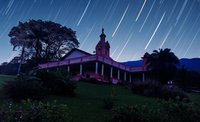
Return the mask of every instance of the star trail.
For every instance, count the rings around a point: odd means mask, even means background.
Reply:
[[[137,21],[140,16],[141,13],[145,5],[147,0],[145,0],[137,16],[135,21]]]
[[[123,14],[115,30],[112,35],[113,38],[118,29],[125,16],[127,11],[129,7],[129,5],[128,5]]]
[[[8,34],[12,27],[18,25],[19,21],[23,22],[28,21],[31,19],[35,19],[50,20],[73,29],[75,31],[80,44],[79,48],[88,52],[93,53],[96,45],[99,40],[99,36],[101,32],[101,27],[105,28],[106,39],[108,40],[111,46],[111,55],[114,60],[120,61],[137,60],[141,58],[145,52],[151,53],[153,50],[161,48],[169,48],[180,58],[191,58],[200,57],[200,4],[200,0],[0,0],[0,63],[10,61],[14,56],[18,55],[17,51],[13,51]]]
[[[157,26],[152,35],[150,39],[145,47],[145,51],[147,49],[152,40],[158,29],[165,15],[165,13],[164,13],[159,22]]]

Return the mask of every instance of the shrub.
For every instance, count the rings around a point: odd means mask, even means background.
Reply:
[[[72,120],[71,116],[68,114],[70,113],[68,108],[66,104],[59,104],[55,101],[52,103],[34,102],[33,102],[29,100],[28,101],[24,101],[22,104],[18,105],[14,105],[11,103],[7,105],[3,105],[0,110],[0,121],[11,122],[68,122]]]
[[[109,121],[112,122],[199,122],[200,118],[200,106],[197,104],[191,103],[175,102],[170,100],[168,101],[159,101],[158,103],[158,107],[156,108],[154,108],[150,106],[145,105],[123,106],[113,109],[112,113],[114,113]]]
[[[126,106],[119,107],[115,109],[113,109],[113,115],[110,120],[110,122],[155,122],[153,121],[157,122],[161,122],[165,121],[165,118],[161,116],[160,110],[158,109],[153,109],[149,107],[148,107],[145,105],[138,105],[130,106],[124,105]]]
[[[169,86],[167,85],[163,86],[165,85],[159,84],[161,83],[154,81],[149,81],[151,80],[143,82],[139,81],[135,82],[132,84],[132,91],[135,93],[140,94],[146,96],[161,98],[167,100],[171,99],[175,100],[179,100],[187,102],[191,101],[190,100],[186,93],[181,89],[174,85]]]
[[[38,71],[36,75],[36,76],[40,78],[43,83],[43,86],[47,88],[49,93],[52,94],[61,95],[63,94],[74,95],[74,91],[76,87],[76,83],[75,81],[71,81],[69,77],[68,77],[66,72],[62,70],[59,70],[55,71]]]
[[[138,81],[133,83],[132,86],[132,90],[135,94],[136,93],[147,96],[152,96],[156,97],[160,96],[161,86],[162,85],[158,82],[156,81],[152,81],[148,80],[144,82]]]
[[[119,107],[115,109],[113,109],[113,114],[114,114],[110,121],[111,122],[143,122],[143,117],[142,119],[140,114],[142,113],[138,113],[141,111],[137,111],[139,110],[134,106],[135,107],[131,106],[121,106],[123,107]]]
[[[4,83],[3,88],[4,94],[8,97],[18,101],[18,100],[31,98],[32,99],[41,99],[45,93],[45,89],[42,86],[42,82],[36,77],[31,76],[19,75],[15,80],[7,81]]]
[[[181,89],[176,86],[164,86],[162,89],[160,98],[162,98],[166,100],[172,99],[175,100],[179,100],[187,102],[191,101],[190,100],[190,99],[186,93]]]
[[[168,101],[163,101],[159,102],[160,106],[162,107],[160,108],[162,113],[165,114],[165,115],[168,120],[168,121],[177,122],[199,122],[200,118],[200,108],[199,104],[190,103],[178,102],[180,101],[176,102],[175,102],[170,100]]]
[[[5,83],[3,87],[4,94],[10,98],[12,98],[16,100],[20,100],[25,99],[25,100],[29,98],[34,99],[41,99],[44,95],[49,94],[64,95],[68,94],[69,95],[74,95],[75,93],[74,91],[76,87],[76,82],[74,81],[69,80],[69,77],[61,70],[57,71],[49,71],[51,72],[43,71],[33,71],[28,75],[19,75],[15,80],[7,81]]]

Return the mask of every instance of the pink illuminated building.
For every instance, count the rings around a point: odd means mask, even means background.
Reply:
[[[91,54],[79,49],[73,49],[64,56],[62,60],[54,62],[44,63],[46,64],[40,64],[39,67],[41,69],[49,69],[58,68],[63,67],[61,68],[66,68],[68,73],[70,74],[73,79],[78,80],[89,80],[93,79],[97,81],[103,82],[107,82],[115,84],[123,82],[132,82],[139,79],[144,81],[145,77],[146,68],[145,65],[141,66],[127,66],[123,64],[113,60],[110,56],[110,45],[108,41],[106,41],[106,36],[104,33],[104,29],[102,29],[102,32],[100,36],[100,40],[96,46],[95,50],[95,54]]]

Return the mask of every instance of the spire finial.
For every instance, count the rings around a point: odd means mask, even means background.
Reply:
[[[102,26],[102,35],[104,32],[104,28]]]
[[[101,40],[105,40],[106,36],[104,32],[104,28],[102,26],[102,32],[100,36]]]

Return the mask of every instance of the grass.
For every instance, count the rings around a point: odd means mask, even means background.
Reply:
[[[87,122],[91,121],[91,122],[95,120],[100,122],[106,120],[103,120],[111,115],[109,110],[105,110],[103,107],[104,103],[103,100],[110,97],[113,86],[114,85],[103,85],[87,83],[83,82],[79,82],[76,92],[77,93],[76,97],[71,97],[73,98],[67,97],[57,97],[57,96],[49,98],[47,98],[53,100],[55,99],[59,101],[57,102],[63,103],[63,102],[67,103],[67,104],[72,112],[72,114],[74,121],[87,121]],[[137,95],[133,95],[133,94],[130,90],[126,89],[122,86],[114,86],[116,90],[116,95],[115,106],[127,104],[130,105],[139,104],[143,104],[154,105],[155,107],[156,100],[152,98],[149,98]]]
[[[200,103],[200,94],[198,93],[190,93],[189,95],[192,101],[197,102],[195,103]]]
[[[101,122],[103,121],[111,115],[111,111],[107,110],[103,108],[104,104],[103,99],[111,97],[111,93],[114,86],[114,88],[116,93],[115,106],[118,106],[126,104],[127,105],[133,105],[138,104],[136,105],[141,105],[145,104],[154,107],[158,107],[157,103],[157,99],[148,97],[146,97],[134,94],[130,90],[123,86],[117,85],[116,85],[94,84],[85,82],[79,82],[76,91],[76,96],[74,97],[60,96],[49,96],[42,100],[45,101],[51,102],[55,100],[59,103],[66,103],[68,106],[71,112],[72,117],[75,122],[80,122],[78,121],[85,122],[93,122],[94,120],[97,122]],[[7,80],[15,78],[13,77],[15,76],[10,76],[0,75],[0,84],[1,88],[2,86],[3,81]],[[198,102],[200,102],[200,95],[198,94],[189,94],[193,101]],[[9,102],[6,100],[1,100],[2,104],[2,101],[7,102]]]
[[[16,76],[4,75],[0,75],[0,87],[1,89],[4,82],[5,81],[12,79],[16,78],[14,77]]]

